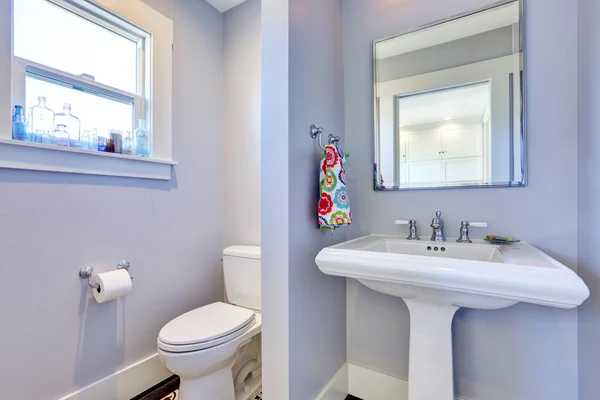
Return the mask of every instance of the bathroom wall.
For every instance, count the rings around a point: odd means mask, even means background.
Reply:
[[[180,164],[173,169],[173,179],[167,182],[53,173],[0,170],[0,385],[3,398],[17,398],[23,400],[55,399],[99,380],[156,352],[156,337],[161,327],[179,314],[222,298],[222,270],[220,264],[222,237],[222,211],[221,140],[223,22],[221,14],[203,1],[173,0],[144,0],[174,22],[173,79],[173,156]],[[133,292],[125,298],[101,305],[87,298],[90,292],[76,274],[81,267],[92,264],[98,272],[112,270],[122,258],[132,261]],[[0,10],[6,10],[11,0],[0,0]],[[10,40],[4,32],[0,43]]]
[[[344,128],[344,81],[342,23],[342,0],[290,0],[290,16],[289,137],[289,220],[290,341],[290,400],[314,399],[346,360],[345,279],[323,275],[313,260],[322,248],[346,240],[343,230],[332,234],[319,231],[317,225],[318,180],[321,152],[308,134],[310,125],[315,124],[324,128],[325,132],[343,136]]]
[[[319,231],[317,224],[318,177],[320,154],[315,141],[309,137],[309,126],[313,123],[323,127],[327,133],[343,134],[344,128],[342,33],[342,0],[264,0],[263,5],[263,91],[262,172],[263,182],[262,205],[263,287],[265,324],[263,330],[265,399],[313,400],[346,360],[345,280],[323,275],[313,261],[323,247],[345,240],[345,234],[342,230],[332,235]]]
[[[260,245],[260,170],[261,92],[261,0],[249,0],[224,13],[223,106],[223,148],[222,157],[223,179],[223,247],[239,244],[250,245]]]
[[[348,232],[349,238],[371,233],[405,234],[405,228],[394,226],[393,219],[415,218],[423,238],[431,234],[430,221],[437,209],[445,214],[447,235],[457,237],[460,220],[487,221],[490,225],[487,230],[473,230],[476,238],[489,233],[512,234],[529,241],[573,269],[577,266],[577,47],[577,8],[562,0],[526,0],[526,44],[528,160],[530,184],[527,188],[380,192],[372,191],[373,137],[372,84],[372,40],[488,4],[493,1],[471,0],[440,1],[436,0],[344,0],[344,64],[347,151],[351,154],[348,165],[349,187],[355,223]],[[476,400],[560,400],[577,398],[577,312],[521,304],[505,309],[493,311],[459,310],[453,322],[456,390],[463,397]],[[402,300],[374,292],[350,279],[347,286],[348,361],[406,379],[408,366],[409,314]]]
[[[597,377],[600,366],[600,342],[598,334],[600,330],[600,260],[600,250],[595,239],[600,216],[600,182],[597,177],[600,166],[597,150],[600,145],[600,118],[597,111],[600,106],[600,29],[597,22],[600,12],[600,0],[579,0],[579,45],[578,49],[579,65],[578,106],[579,110],[578,173],[578,271],[592,292],[589,299],[579,309],[579,340],[578,344],[579,356],[579,400],[595,400],[600,392],[600,382]]]

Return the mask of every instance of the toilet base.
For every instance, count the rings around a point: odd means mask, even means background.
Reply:
[[[236,400],[231,371],[231,366],[227,367],[209,374],[195,379],[185,378],[181,377],[179,393],[179,400]]]

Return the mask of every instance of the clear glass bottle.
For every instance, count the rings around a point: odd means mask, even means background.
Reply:
[[[79,118],[71,114],[71,103],[64,103],[63,108],[63,112],[55,114],[55,122],[56,126],[60,125],[64,125],[66,131],[70,133],[69,144],[70,147],[79,147],[80,135],[80,130],[81,124]]]
[[[131,136],[131,132],[127,131],[125,131],[123,141],[123,145],[122,154],[127,155],[133,155],[133,141]]]
[[[50,130],[44,130],[46,131],[42,131],[42,136],[41,143],[46,144],[54,144],[54,140],[53,135],[52,135]]]
[[[150,133],[146,126],[146,121],[140,118],[138,128],[134,131],[135,153],[136,156],[145,157],[150,157]]]
[[[91,140],[89,132],[89,130],[83,130],[81,134],[80,141],[80,147],[81,149],[90,150],[91,148]]]
[[[27,141],[28,137],[23,110],[23,106],[15,105],[12,120],[12,138],[16,140]]]
[[[111,129],[109,131],[109,139],[113,141],[114,145],[114,153],[122,154],[122,145],[123,141],[122,132],[121,130]]]
[[[54,123],[55,115],[54,111],[47,107],[47,101],[45,97],[39,96],[37,105],[30,108],[29,113],[29,132],[36,136],[36,138],[31,140],[36,141],[37,136],[38,130],[42,133],[45,131],[52,131],[54,128]]]
[[[37,129],[34,134],[33,132],[31,135],[31,141],[37,143],[42,143],[43,130]]]
[[[66,126],[63,124],[58,124],[54,132],[54,141],[56,145],[60,146],[69,147],[70,142],[70,138],[69,134],[66,129]]]
[[[96,128],[95,127],[92,131],[91,143],[91,147],[90,149],[94,151],[98,151],[99,141],[98,132]]]

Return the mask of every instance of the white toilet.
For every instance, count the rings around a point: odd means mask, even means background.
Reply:
[[[163,364],[181,379],[179,400],[248,400],[261,385],[261,350],[260,335],[262,326],[261,317],[261,260],[260,247],[248,246],[233,246],[224,250],[223,257],[224,279],[228,303],[213,303],[186,313],[169,322],[161,329],[157,341],[159,357]]]

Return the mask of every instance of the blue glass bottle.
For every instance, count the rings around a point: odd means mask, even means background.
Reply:
[[[12,138],[16,140],[27,141],[28,137],[26,128],[25,124],[25,120],[22,106],[16,105],[14,109],[14,113],[12,119]]]

